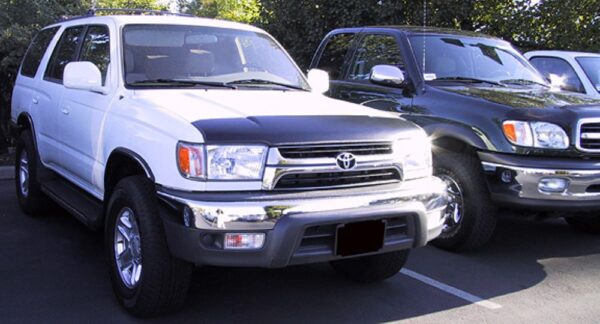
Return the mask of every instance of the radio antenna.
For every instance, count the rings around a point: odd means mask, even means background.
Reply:
[[[425,82],[424,77],[425,79],[426,69],[426,40],[425,35],[427,24],[427,0],[423,0],[423,19],[422,40],[423,45],[422,60],[422,77],[424,81],[423,82],[422,84],[423,88],[423,92],[425,89]]]

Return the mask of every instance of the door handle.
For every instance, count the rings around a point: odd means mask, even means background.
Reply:
[[[64,108],[60,111],[65,115],[69,115],[70,112],[69,111],[67,108]]]

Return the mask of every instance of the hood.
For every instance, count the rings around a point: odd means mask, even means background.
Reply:
[[[438,87],[438,89],[488,101],[494,103],[516,108],[582,108],[587,107],[600,108],[600,100],[589,97],[582,94],[560,91],[553,91],[546,89],[527,89],[479,87]]]
[[[272,146],[279,145],[315,143],[340,143],[388,141],[411,136],[410,132],[420,131],[414,124],[388,113],[358,105],[331,99],[322,95],[298,91],[238,90],[184,90],[174,89],[158,90],[135,90],[134,100],[139,104],[168,110],[193,124],[203,134],[205,143],[211,144],[238,143],[259,143]]]

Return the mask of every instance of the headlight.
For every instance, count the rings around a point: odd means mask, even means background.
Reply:
[[[207,146],[207,154],[208,178],[215,180],[258,180],[262,179],[263,168],[265,159],[266,146]]]
[[[561,127],[554,124],[543,122],[506,121],[503,124],[503,131],[505,136],[512,144],[520,146],[541,148],[558,149],[566,149],[569,145],[569,139],[566,133]]]
[[[187,178],[197,180],[258,180],[262,179],[263,173],[263,168],[267,150],[266,146],[254,145],[247,146],[235,145],[225,145],[221,146],[215,145],[203,146],[205,145],[182,143],[180,142],[177,149],[178,165],[181,174]]]
[[[403,179],[407,180],[431,176],[432,174],[432,161],[431,144],[426,134],[423,132],[418,136],[408,139],[404,139],[396,141],[393,148],[394,153],[402,164],[403,168]]]

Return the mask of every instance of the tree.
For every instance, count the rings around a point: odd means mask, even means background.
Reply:
[[[161,10],[166,10],[168,6],[159,3],[155,0],[98,0],[96,4],[96,8],[117,8],[138,9]],[[90,2],[90,6],[92,1],[88,0],[87,2]]]
[[[178,5],[181,12],[191,14],[202,17],[216,18],[246,23],[253,23],[258,21],[261,12],[259,0],[179,0]]]

